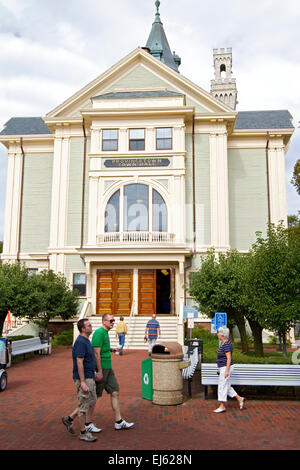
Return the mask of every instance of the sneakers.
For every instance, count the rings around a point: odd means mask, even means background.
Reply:
[[[89,423],[91,424],[85,426],[86,432],[93,433],[99,433],[103,430],[99,428],[97,428],[93,423]]]
[[[81,440],[88,442],[92,442],[97,441],[97,438],[96,438],[91,434],[88,432],[84,432],[86,433],[80,433],[79,438]]]
[[[134,426],[134,423],[129,423],[124,420],[122,420],[121,423],[119,423],[115,422],[114,427],[115,425],[115,430],[129,429]]]
[[[62,418],[62,422],[66,427],[69,433],[74,434],[75,434],[73,427],[73,421],[67,416]]]

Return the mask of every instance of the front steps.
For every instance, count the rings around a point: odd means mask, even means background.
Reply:
[[[125,349],[147,349],[147,343],[144,342],[145,330],[147,322],[153,317],[150,316],[136,316],[132,317],[124,317],[124,321],[127,326],[128,333],[125,338]],[[177,326],[178,320],[178,316],[171,316],[157,316],[156,318],[160,325],[161,336],[158,342],[178,342],[178,330]],[[102,326],[102,317],[91,316],[89,319],[93,327],[93,332]],[[111,347],[115,348],[119,345],[118,340],[115,335],[116,327],[114,327],[109,333]],[[115,325],[119,322],[119,316],[115,316]]]

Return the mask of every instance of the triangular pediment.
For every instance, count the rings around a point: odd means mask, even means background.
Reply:
[[[228,113],[232,114],[234,111],[226,105],[213,97],[212,95],[163,63],[155,58],[142,48],[138,48],[72,96],[67,100],[46,115],[45,119],[74,118],[81,116],[81,110],[92,109],[92,98],[101,95],[123,91],[152,90],[168,90],[169,92],[182,93],[185,97],[185,102],[186,106],[194,106],[197,114],[216,114],[220,113],[224,114]]]

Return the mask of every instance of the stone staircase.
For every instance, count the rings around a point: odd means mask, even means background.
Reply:
[[[14,317],[11,313],[11,322],[9,326],[9,329],[7,330],[8,327],[7,322],[7,318],[4,323],[2,335],[3,337],[7,337],[9,335],[11,336],[15,334],[25,326],[28,325],[29,321],[24,318],[16,317]],[[8,335],[7,333],[8,330]]]
[[[147,349],[147,343],[144,342],[145,328],[147,323],[151,318],[151,316],[136,316],[132,317],[124,317],[124,321],[127,326],[128,333],[125,338],[125,349]],[[160,324],[161,334],[160,342],[165,342],[178,341],[178,335],[177,328],[178,316],[157,316],[156,318]],[[89,319],[93,327],[93,331],[94,331],[102,326],[102,317],[91,316]],[[116,348],[118,345],[118,340],[115,336],[115,327],[109,332],[111,348]],[[119,322],[119,317],[115,316],[115,325]]]

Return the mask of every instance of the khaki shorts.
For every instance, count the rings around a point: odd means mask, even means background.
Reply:
[[[95,405],[97,400],[95,379],[86,379],[85,381],[90,391],[86,393],[82,391],[81,386],[81,382],[77,378],[74,382],[77,389],[78,405],[78,410],[80,414],[88,413],[87,412],[90,407],[94,406]]]
[[[119,386],[116,378],[112,369],[104,369],[102,370],[103,374],[103,378],[102,380],[98,382],[96,380],[96,391],[97,397],[101,397],[104,389],[105,389],[108,394],[112,394],[114,392],[119,391]]]

